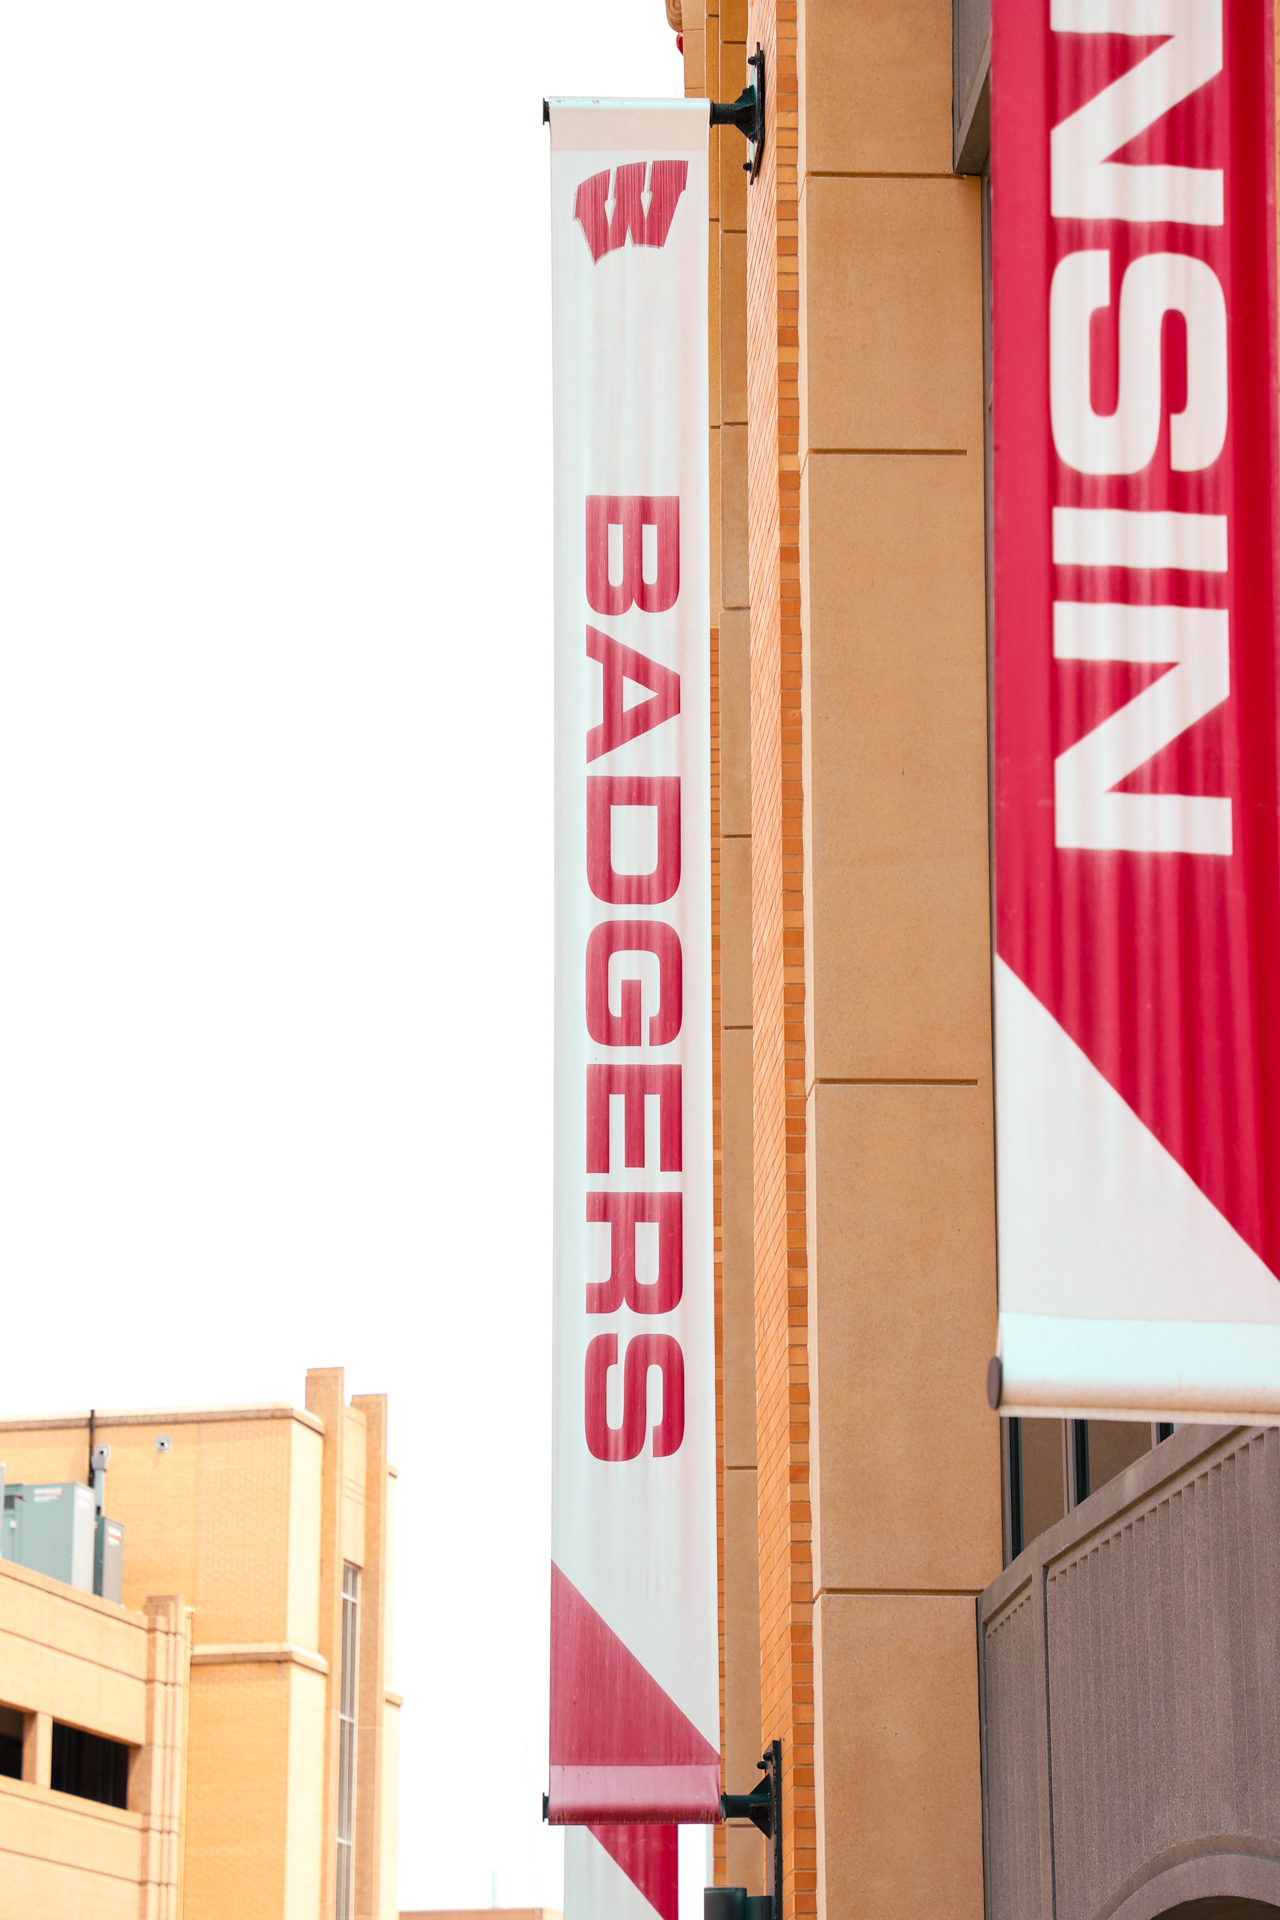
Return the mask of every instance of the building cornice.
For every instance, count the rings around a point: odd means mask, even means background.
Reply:
[[[323,1433],[323,1422],[312,1414],[285,1403],[258,1403],[200,1408],[131,1410],[116,1412],[94,1410],[93,1417],[95,1432],[115,1427],[141,1426],[146,1427],[249,1421],[294,1420],[318,1433]],[[0,1435],[23,1432],[89,1429],[89,1413],[69,1414],[0,1420]]]
[[[192,1647],[191,1666],[294,1664],[328,1677],[329,1663],[319,1653],[287,1643],[227,1643]]]

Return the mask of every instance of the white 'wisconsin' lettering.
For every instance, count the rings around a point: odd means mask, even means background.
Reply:
[[[1220,169],[1121,163],[1110,157],[1222,70],[1222,0],[1051,0],[1050,25],[1055,32],[1144,36],[1169,35],[1167,41],[1079,108],[1051,131],[1051,210],[1053,217],[1218,226],[1223,223],[1223,175]]]
[[[1232,853],[1232,811],[1229,797],[1120,793],[1110,791],[1229,696],[1228,614],[1224,611],[1167,606],[1054,603],[1054,655],[1060,659],[1169,663],[1172,668],[1055,759],[1055,843],[1059,848],[1223,855]]]

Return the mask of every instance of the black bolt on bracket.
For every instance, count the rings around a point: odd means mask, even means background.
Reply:
[[[743,164],[751,182],[755,181],[759,173],[765,144],[765,108],[766,96],[764,51],[758,41],[755,53],[748,57],[747,65],[755,71],[755,82],[745,87],[735,103],[710,102],[710,123],[712,127],[726,125],[735,126],[748,141],[749,157]]]

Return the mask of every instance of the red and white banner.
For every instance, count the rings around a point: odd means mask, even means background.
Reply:
[[[549,1819],[558,1823],[705,1822],[718,1819],[719,1776],[713,1252],[707,284],[708,103],[550,101],[554,370],[556,741],[556,992],[552,1619]]]
[[[565,1836],[564,1889],[564,1920],[678,1920],[678,1827],[652,1824],[618,1824],[570,1829]]]
[[[995,970],[1000,1327],[1004,1412],[1275,1420],[1280,1409],[1280,841],[1278,829],[1276,172],[1273,0],[992,0],[992,321],[995,589]]]

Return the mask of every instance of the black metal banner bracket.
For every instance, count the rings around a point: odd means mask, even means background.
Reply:
[[[765,108],[766,100],[765,55],[758,41],[755,53],[748,57],[747,64],[755,73],[754,83],[749,83],[734,103],[710,102],[710,126],[734,126],[744,135],[748,144],[749,155],[743,166],[753,184],[759,173],[765,145]]]
[[[775,1738],[757,1765],[764,1777],[751,1794],[743,1795],[721,1794],[721,1821],[748,1818],[772,1844],[772,1855],[769,1893],[773,1896],[773,1914],[776,1920],[781,1913],[782,1864],[782,1743]]]

